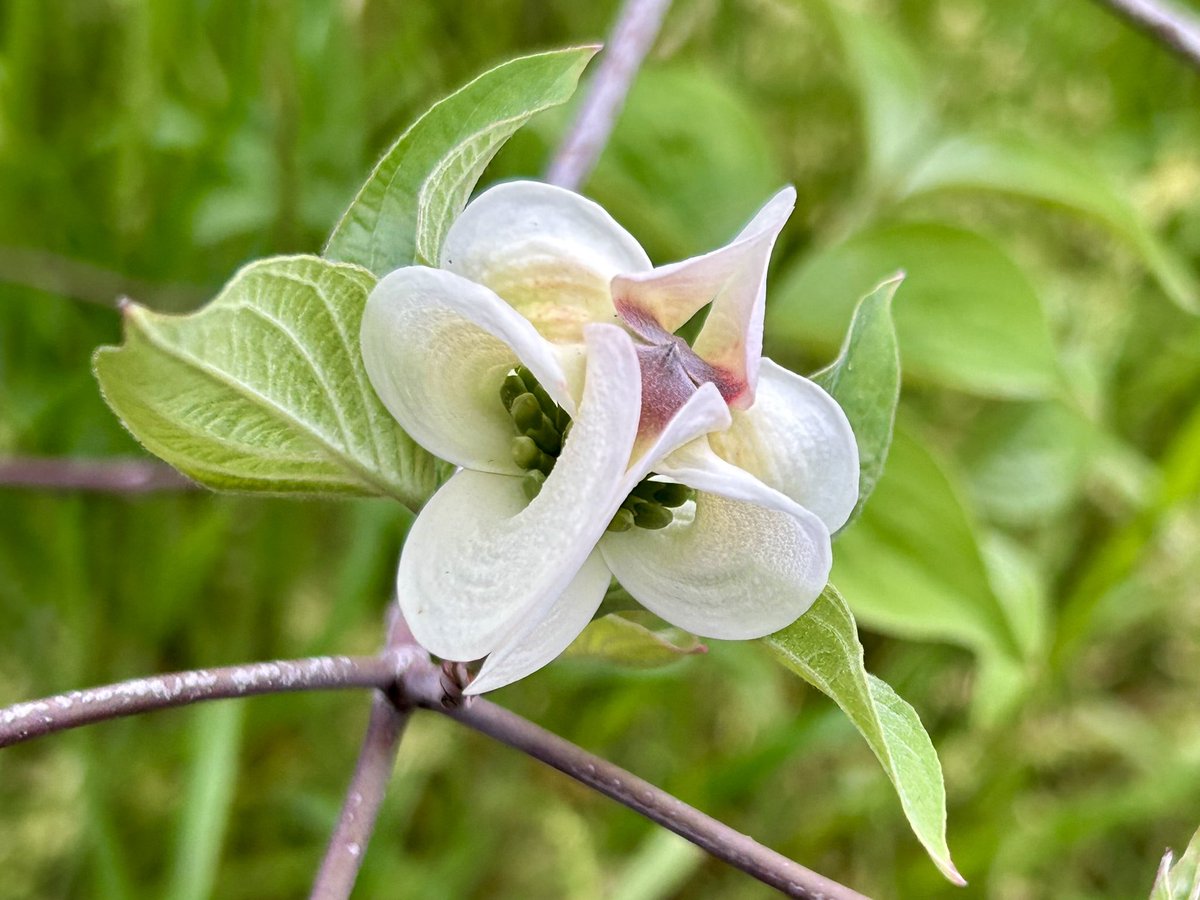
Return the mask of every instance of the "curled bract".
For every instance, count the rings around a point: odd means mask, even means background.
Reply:
[[[794,189],[780,190],[728,245],[696,258],[655,268],[637,242],[598,205],[573,192],[535,182],[511,182],[487,190],[469,205],[447,234],[439,267],[402,267],[383,278],[369,296],[362,323],[362,352],[371,383],[398,423],[425,448],[460,468],[421,511],[402,552],[397,587],[401,607],[417,639],[434,654],[453,661],[487,658],[467,693],[482,693],[524,677],[559,655],[595,615],[613,576],[644,606],[674,625],[709,639],[761,638],[791,623],[810,607],[826,583],[831,563],[830,535],[846,521],[857,500],[859,465],[854,435],[840,407],[819,386],[760,357],[767,268],[772,247],[795,203]],[[525,400],[513,411],[517,370],[536,383],[541,405]],[[691,346],[674,332],[710,303],[707,319]],[[670,498],[629,527],[643,498]],[[657,487],[658,482],[683,484],[695,493]]]

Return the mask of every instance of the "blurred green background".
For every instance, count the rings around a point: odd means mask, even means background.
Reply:
[[[947,886],[911,836],[886,776],[842,714],[751,644],[724,644],[658,672],[626,672],[561,661],[496,698],[810,866],[878,898],[1072,898],[1145,896],[1164,848],[1182,849],[1200,819],[1200,322],[1184,310],[1200,268],[1200,77],[1087,0],[678,0],[590,188],[662,263],[722,244],[780,183],[795,182],[801,201],[774,257],[767,353],[805,372],[831,359],[857,296],[899,267],[910,272],[895,307],[907,377],[892,463],[864,518],[838,541],[835,579],[862,620],[868,665],[917,707],[944,759],[951,846],[970,888]],[[522,52],[603,38],[616,11],[613,2],[317,0],[5,0],[0,6],[0,454],[119,455],[139,452],[101,400],[88,366],[93,347],[119,340],[115,293],[170,311],[203,303],[242,262],[270,253],[315,251],[379,153],[426,106],[486,67]],[[195,494],[128,499],[0,489],[0,704],[144,673],[280,656],[373,650],[407,518],[384,501],[329,505]],[[352,766],[369,701],[365,695],[264,698],[106,724],[0,753],[0,898],[284,898],[307,891]],[[358,897],[668,898],[768,896],[766,889],[539,765],[431,715],[411,724]],[[539,118],[494,163],[492,177],[539,173],[567,114]]]

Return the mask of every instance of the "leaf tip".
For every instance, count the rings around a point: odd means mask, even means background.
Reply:
[[[945,877],[953,884],[958,887],[966,887],[969,883],[958,871],[951,860],[948,857],[942,860],[937,861],[938,867]]]

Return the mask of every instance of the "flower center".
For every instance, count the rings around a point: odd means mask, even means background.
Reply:
[[[572,426],[572,418],[550,396],[526,367],[518,366],[505,377],[500,389],[500,398],[513,420],[517,433],[512,444],[513,461],[525,472],[522,486],[529,501],[536,497],[555,465]],[[653,472],[634,487],[610,521],[607,530],[616,532],[629,530],[633,526],[649,529],[660,529],[673,522],[673,510],[694,498],[694,491],[682,484],[654,480]]]

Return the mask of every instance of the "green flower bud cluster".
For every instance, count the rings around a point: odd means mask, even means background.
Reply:
[[[507,375],[501,386],[500,398],[513,420],[519,435],[513,439],[512,452],[514,462],[526,473],[523,485],[527,497],[531,500],[536,497],[555,464],[571,425],[570,416],[555,403],[529,370],[522,365]]]
[[[607,529],[613,532],[621,532],[635,526],[651,530],[665,527],[673,521],[674,510],[695,497],[694,490],[678,483],[654,481],[647,477],[636,486],[615,514]]]
[[[571,429],[572,421],[567,413],[554,402],[529,369],[519,366],[506,376],[501,386],[500,397],[518,432],[512,443],[512,454],[515,464],[525,472],[523,488],[529,501],[537,496],[554,466]],[[681,484],[649,480],[649,476],[638,484],[624,501],[608,526],[608,531],[621,532],[635,526],[648,529],[664,528],[673,521],[673,510],[694,498],[694,491]]]

